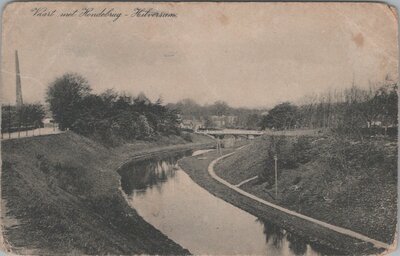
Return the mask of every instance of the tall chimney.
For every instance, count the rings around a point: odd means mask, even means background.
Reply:
[[[22,106],[23,104],[22,92],[21,85],[20,70],[19,65],[18,52],[16,49],[15,54],[16,72],[16,106]]]

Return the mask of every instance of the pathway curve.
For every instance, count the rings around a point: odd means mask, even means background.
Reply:
[[[354,231],[333,225],[310,217],[291,210],[285,208],[262,199],[256,196],[245,191],[221,178],[215,173],[214,168],[215,164],[219,161],[223,159],[236,153],[237,152],[233,152],[222,156],[214,160],[210,163],[208,167],[208,171],[212,178],[216,180],[224,185],[237,192],[258,202],[278,210],[290,215],[295,216],[319,225],[339,233],[373,244],[376,248],[393,249],[396,245],[390,245],[380,241],[373,239],[361,234]],[[238,148],[240,149],[244,147]]]

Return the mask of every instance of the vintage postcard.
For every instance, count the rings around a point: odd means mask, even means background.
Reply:
[[[397,244],[398,78],[398,14],[395,8],[383,3],[207,2],[13,2],[3,9],[1,48],[1,243],[4,254],[25,255],[285,255],[383,255],[395,251]]]

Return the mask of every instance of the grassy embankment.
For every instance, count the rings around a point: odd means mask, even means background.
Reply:
[[[233,190],[213,179],[208,173],[207,169],[211,161],[221,156],[213,151],[197,157],[188,157],[180,160],[179,164],[186,173],[198,184],[214,195],[260,218],[277,225],[302,238],[297,243],[303,243],[302,246],[306,247],[308,243],[315,250],[327,255],[346,255],[367,254],[378,252],[370,244],[360,243],[359,240],[347,237],[334,232],[320,226],[286,214],[284,214],[280,211],[264,205]],[[222,154],[227,154],[233,151],[233,149],[224,149]]]
[[[323,136],[296,136],[276,137],[266,136],[255,141],[252,145],[221,161],[215,166],[216,174],[235,185],[258,174],[258,178],[241,186],[242,189],[260,197],[311,217],[361,233],[378,240],[391,244],[394,238],[397,219],[397,140],[393,138],[378,137],[359,140],[335,136],[332,134]],[[274,145],[275,143],[278,157],[278,199],[274,199]]]
[[[216,196],[262,219],[265,219],[276,224],[294,234],[302,238],[302,242],[310,244],[313,249],[328,255],[359,255],[374,254],[382,252],[382,249],[375,248],[370,244],[325,228],[319,225],[285,214],[280,211],[262,204],[236,192],[215,180],[210,176],[207,169],[211,161],[221,156],[214,151],[201,156],[195,157],[188,157],[179,161],[179,165],[184,169],[195,182]],[[265,155],[268,149],[267,138],[260,138],[247,148],[243,148],[233,155],[221,161],[225,165],[230,162],[231,165],[229,169],[221,170],[221,163],[215,166],[218,175],[233,184],[237,184],[244,180],[259,174],[259,170],[264,168]],[[251,190],[244,186],[240,188],[247,190],[247,191],[274,203],[283,204],[275,201],[268,196],[265,190],[261,193],[256,190]],[[316,202],[313,208],[316,212],[322,210],[325,205]],[[234,149],[224,149],[221,155],[230,153]],[[254,180],[255,183],[250,182],[245,186],[256,187],[250,184],[257,184],[257,180]],[[284,196],[282,191],[286,191],[281,183],[281,188],[280,197]],[[335,217],[337,209],[332,210],[331,207],[330,211]],[[357,200],[367,200],[364,196]],[[284,205],[287,208],[298,210],[290,207],[288,205]],[[283,181],[282,177],[283,173],[280,173],[281,182]],[[315,218],[316,214],[309,214],[311,216]],[[269,189],[268,193],[273,194],[271,189]],[[332,225],[338,222],[331,221]],[[302,180],[303,184],[308,180]],[[396,219],[389,219],[385,219],[391,221]],[[389,190],[393,191],[393,186]],[[347,207],[352,207],[350,203]],[[391,207],[391,211],[396,210]],[[352,215],[352,219],[357,218]],[[246,165],[246,169],[242,168]],[[395,191],[392,195],[396,195]],[[312,183],[316,181],[309,181]]]
[[[89,139],[82,137],[71,132],[62,134],[2,141],[2,177],[1,182],[3,203],[2,208],[3,224],[5,224],[4,237],[17,253],[34,253],[55,254],[59,253],[100,254],[186,254],[190,253],[168,238],[142,219],[135,210],[128,207],[119,189],[120,177],[116,171],[122,164],[130,159],[144,157],[161,152],[168,152],[201,147],[208,143],[212,142],[209,138],[198,135],[193,136],[193,143],[178,137],[160,138],[155,142],[136,142],[113,148],[107,148]],[[7,225],[9,219],[17,219],[18,225]]]

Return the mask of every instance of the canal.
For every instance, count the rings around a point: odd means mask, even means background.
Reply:
[[[328,249],[316,244],[309,244],[303,239],[289,232],[270,222],[258,218],[214,196],[198,185],[182,170],[176,164],[180,158],[194,154],[200,156],[204,151],[193,152],[190,151],[131,163],[120,170],[122,188],[129,205],[133,208],[149,223],[180,245],[195,254],[233,255],[237,254],[270,255],[321,255],[329,253]]]

